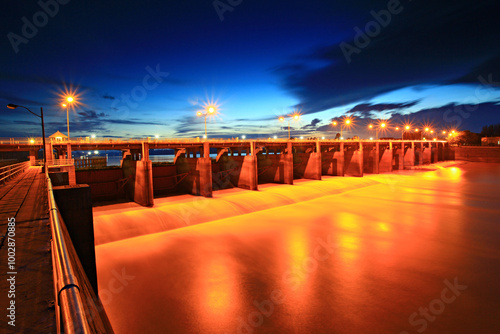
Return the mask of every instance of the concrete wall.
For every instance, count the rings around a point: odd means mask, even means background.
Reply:
[[[322,175],[340,176],[344,176],[344,152],[343,147],[340,151],[335,148],[333,150],[326,152],[322,152]]]
[[[257,190],[258,184],[257,157],[249,155],[243,156],[229,156],[226,154],[220,158],[219,162],[212,165],[213,171],[213,177],[212,175],[214,189],[228,187],[237,187],[249,190]]]
[[[398,147],[393,148],[393,167],[392,165],[393,170],[403,170],[404,168],[404,149],[401,148],[401,146],[396,146]]]
[[[375,143],[370,143],[368,144],[364,144],[363,151],[363,173],[373,173],[378,174],[378,158],[379,160],[377,146]]]
[[[181,193],[178,188],[177,183],[180,177],[176,177],[177,173],[176,166],[174,165],[169,165],[165,166],[153,166],[153,190],[154,196],[164,196],[174,194]]]
[[[90,188],[91,194],[93,200],[113,200],[122,198],[126,198],[123,184],[124,174],[122,169],[115,168],[117,169],[75,171],[76,179],[76,184],[88,184]]]
[[[379,173],[385,173],[392,172],[393,170],[393,161],[394,163],[393,149],[387,144],[381,144],[380,143],[378,153],[379,151]]]
[[[432,151],[430,145],[431,144],[423,144],[422,147],[422,164],[430,164],[432,160]]]
[[[54,187],[54,197],[74,247],[89,281],[95,293],[98,294],[94,237],[92,208],[91,191],[89,185],[77,185],[69,186],[64,186]]]
[[[415,166],[415,151],[411,144],[406,144],[404,148],[404,159],[403,163],[404,165],[404,169],[406,169]]]
[[[281,152],[280,154],[263,154],[261,153],[257,154],[257,162],[258,182],[259,184],[266,183],[270,183],[293,184],[294,171],[293,166],[294,163],[292,154],[285,153]]]
[[[364,168],[363,163],[364,165],[363,158],[363,147],[360,143],[360,145],[345,145],[344,152],[344,176],[362,177]]]
[[[451,147],[452,155],[454,156],[454,160],[460,160],[480,162],[500,162],[500,147],[492,147],[470,146],[462,146],[460,147]]]
[[[153,185],[152,162],[148,160],[144,161],[136,161],[127,159],[122,161],[122,166],[124,177],[125,178],[129,179],[124,186],[127,197],[137,203],[144,206],[152,206],[154,197],[153,194]]]
[[[322,166],[321,153],[317,152],[313,152],[309,153],[295,153],[293,156],[293,179],[300,179],[304,178],[307,179],[320,180],[322,173]]]
[[[212,196],[212,163],[210,158],[192,158],[178,157],[176,164],[176,168],[177,174],[189,173],[179,185],[179,189],[183,192],[190,194],[201,196],[210,197]]]

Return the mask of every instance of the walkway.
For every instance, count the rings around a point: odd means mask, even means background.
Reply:
[[[55,321],[52,270],[50,247],[51,234],[48,217],[46,186],[41,167],[31,167],[22,174],[0,187],[0,230],[1,234],[0,249],[0,271],[4,278],[0,280],[0,290],[2,294],[2,319],[0,332],[13,333],[55,333]],[[9,288],[5,275],[12,270],[7,267],[8,259],[7,228],[8,219],[15,217],[15,281],[15,298],[7,299]],[[7,310],[9,300],[15,300],[16,312],[15,327],[8,325]]]

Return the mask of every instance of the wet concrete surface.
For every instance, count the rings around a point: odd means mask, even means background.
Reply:
[[[136,225],[127,224],[127,239],[105,241],[96,248],[100,295],[116,333],[448,333],[500,333],[500,323],[500,164],[468,163],[428,170],[364,176],[362,183],[359,178],[330,178],[320,181],[301,181],[294,185],[268,185],[258,192],[242,191],[219,192],[210,200],[187,197],[156,206],[169,205],[171,210],[184,205],[184,215],[158,224],[146,210],[129,207],[109,207],[105,227],[106,233],[119,232],[122,224],[121,214],[126,213],[133,216]],[[239,205],[241,214],[207,222],[205,210],[223,212]],[[254,213],[248,204],[256,195],[279,203]],[[167,231],[157,232],[147,227],[153,223]],[[101,220],[96,219],[95,228],[98,234]],[[187,217],[190,224],[180,228]]]

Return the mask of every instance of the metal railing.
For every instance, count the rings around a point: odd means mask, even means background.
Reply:
[[[76,277],[62,230],[62,220],[54,197],[52,184],[48,172],[47,166],[44,166],[47,184],[50,219],[52,238],[52,251],[56,305],[57,333],[91,333],[89,325],[85,316],[85,312],[80,291],[79,283]]]
[[[288,142],[289,140],[284,138],[258,138],[252,139],[230,138],[211,138],[207,140],[200,138],[158,138],[148,137],[139,139],[127,138],[73,138],[68,141],[67,139],[59,140],[51,140],[50,143],[54,145],[70,143],[74,145],[83,144],[95,145],[116,144],[140,144],[144,142],[152,144],[156,143],[160,144],[177,143],[201,143],[205,141],[212,143],[239,142],[245,142],[256,141],[261,142],[265,141],[270,142]],[[290,140],[293,142],[309,142],[318,140],[322,142],[386,142],[390,141],[395,142],[434,142],[434,139],[409,140],[396,139],[380,139],[376,140],[364,139],[344,139],[340,140],[331,138],[327,139],[313,139],[305,138],[303,139],[295,138]],[[0,144],[9,145],[7,144],[26,145],[42,145],[42,141],[41,138],[30,139],[22,138],[0,138]],[[437,142],[444,143],[448,141],[442,139],[438,139]]]
[[[107,163],[107,159],[104,157],[101,157],[97,158],[92,158],[78,159],[74,159],[74,164],[76,169],[97,168],[102,168],[106,167]]]
[[[25,161],[27,162],[23,162],[10,165],[6,166],[0,168],[0,184],[5,182],[7,181],[19,173],[22,172],[30,166],[30,161]]]
[[[56,166],[73,165],[74,163],[74,159],[55,159],[51,160],[47,160],[47,165],[50,166]]]

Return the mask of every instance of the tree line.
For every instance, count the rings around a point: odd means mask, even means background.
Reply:
[[[486,126],[483,127],[481,133],[480,132],[481,137],[500,137],[500,123],[498,124]]]

